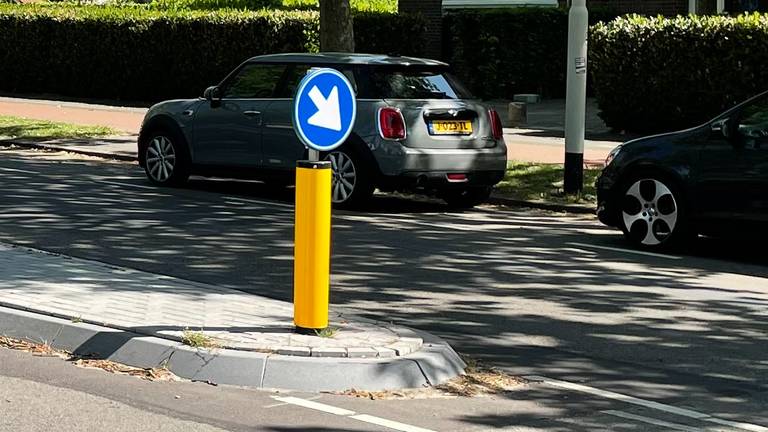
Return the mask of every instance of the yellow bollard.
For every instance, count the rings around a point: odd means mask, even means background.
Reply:
[[[294,272],[294,323],[298,332],[313,334],[315,330],[328,328],[330,271],[331,205],[331,180],[332,174],[331,163],[326,161],[299,161],[297,165],[295,195],[295,249]]]

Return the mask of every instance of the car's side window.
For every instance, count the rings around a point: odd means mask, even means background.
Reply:
[[[312,66],[295,64],[297,65],[291,65],[285,76],[284,84],[281,89],[279,89],[277,97],[280,98],[293,98],[301,81],[306,75],[309,70]]]
[[[311,68],[321,66],[314,66],[297,64],[290,67],[286,75],[283,86],[278,91],[277,98],[293,98],[301,81],[306,75]],[[347,78],[353,86],[353,89],[357,90],[354,74],[352,69],[344,68],[339,69]]]
[[[765,147],[768,143],[768,98],[763,98],[746,106],[741,110],[738,120],[737,131],[742,138],[744,147],[749,148],[756,148]]]
[[[239,99],[262,98],[270,98],[274,97],[275,90],[285,69],[285,65],[257,64],[247,64],[224,86],[223,98]]]

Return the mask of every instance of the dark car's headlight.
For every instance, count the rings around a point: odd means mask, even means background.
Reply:
[[[606,166],[610,165],[613,160],[614,160],[621,151],[623,144],[621,144],[614,148],[609,154],[606,159],[605,164]]]

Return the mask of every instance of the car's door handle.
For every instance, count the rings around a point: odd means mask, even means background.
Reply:
[[[261,112],[257,111],[250,110],[248,111],[244,111],[243,114],[248,117],[254,117],[252,118],[259,117],[261,114]]]

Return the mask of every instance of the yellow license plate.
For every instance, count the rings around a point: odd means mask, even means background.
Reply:
[[[460,121],[448,120],[446,121],[432,121],[430,125],[430,132],[435,135],[468,135],[472,133],[472,121]]]

